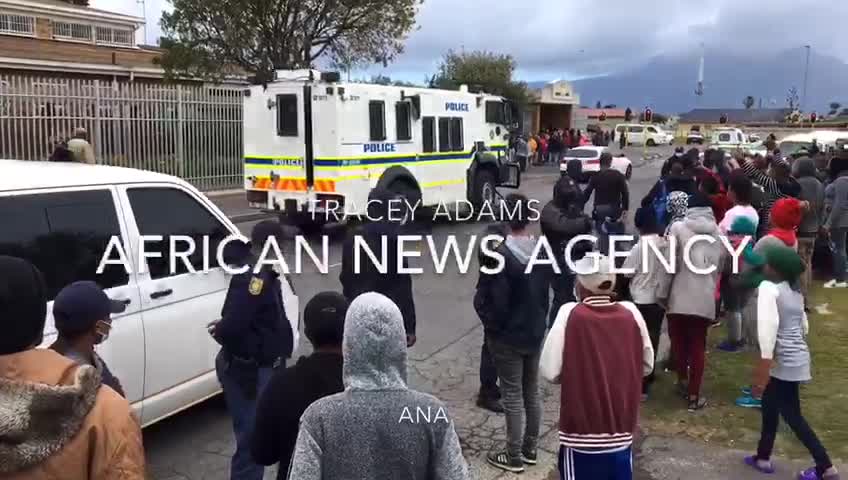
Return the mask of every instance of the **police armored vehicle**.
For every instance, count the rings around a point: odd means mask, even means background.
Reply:
[[[376,187],[383,187],[405,198],[410,205],[429,207],[467,200],[477,208],[495,199],[496,187],[518,188],[520,181],[519,166],[508,159],[509,130],[513,127],[514,107],[502,97],[472,92],[464,85],[458,91],[342,82],[338,73],[322,73],[315,70],[277,71],[274,81],[265,86],[254,86],[245,93],[244,118],[245,188],[250,207],[281,212],[288,220],[305,228],[336,220],[326,214],[328,210],[354,215],[366,215],[368,194]]]

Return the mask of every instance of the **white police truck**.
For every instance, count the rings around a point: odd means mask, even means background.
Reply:
[[[319,226],[327,220],[326,210],[343,211],[350,215],[366,215],[368,194],[376,187],[383,187],[405,198],[409,204],[425,207],[468,200],[476,207],[496,198],[496,187],[518,188],[520,181],[519,166],[509,160],[508,147],[512,119],[516,117],[513,105],[501,97],[471,92],[463,85],[459,91],[341,82],[338,73],[322,73],[315,70],[277,71],[274,81],[264,86],[254,86],[245,92],[244,123],[245,186],[247,199],[251,207],[281,213],[291,222],[305,228]]]

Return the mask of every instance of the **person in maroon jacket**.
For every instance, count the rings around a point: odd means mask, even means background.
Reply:
[[[609,258],[589,254],[576,264],[578,302],[562,306],[546,339],[540,359],[540,373],[547,380],[561,385],[561,399],[559,429],[560,444],[559,465],[562,480],[630,480],[632,476],[632,444],[640,408],[643,378],[653,371],[654,356],[652,344],[644,319],[635,305],[629,302],[617,302],[612,299],[616,278]]]

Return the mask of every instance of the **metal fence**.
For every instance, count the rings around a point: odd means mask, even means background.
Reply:
[[[57,143],[68,139],[78,126],[86,129],[98,163],[156,171],[181,177],[204,190],[239,188],[243,185],[243,116],[242,89],[233,87],[194,85],[169,85],[139,80],[127,82],[66,78],[55,78],[13,74],[0,74],[0,159],[47,160]]]

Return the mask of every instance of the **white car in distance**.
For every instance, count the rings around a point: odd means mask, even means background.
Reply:
[[[568,162],[572,160],[580,160],[582,164],[582,178],[576,180],[583,182],[587,182],[592,175],[600,171],[600,158],[603,153],[611,153],[608,147],[600,146],[582,146],[567,150],[560,162],[560,170],[562,174],[566,174]],[[613,155],[611,168],[620,171],[629,180],[632,175],[632,161],[622,154],[619,155]]]

